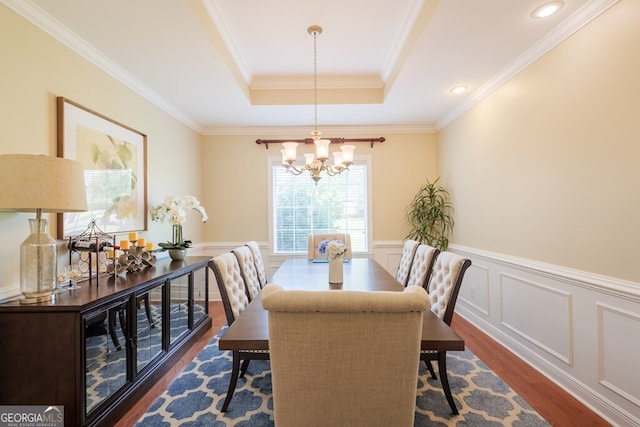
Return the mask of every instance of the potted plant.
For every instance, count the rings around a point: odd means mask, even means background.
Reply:
[[[452,214],[453,208],[448,191],[438,183],[439,177],[433,183],[428,181],[420,187],[407,209],[407,216],[411,230],[405,239],[411,239],[428,244],[442,251],[446,250],[449,242],[448,237],[453,228],[454,222]]]

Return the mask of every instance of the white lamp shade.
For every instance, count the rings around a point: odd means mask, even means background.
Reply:
[[[314,161],[315,157],[313,153],[306,153],[304,154],[305,160],[305,164],[308,165],[312,165]]]
[[[283,149],[283,162],[287,163],[291,163],[295,161],[296,157],[296,148],[298,144],[299,143],[293,142],[284,142],[286,143],[282,143]]]
[[[0,155],[0,184],[2,188],[2,196],[0,200],[0,210],[22,212],[35,212],[39,209],[43,212],[75,212],[87,210],[86,194],[83,165],[79,162],[69,159],[39,155],[17,154]]]
[[[331,142],[330,140],[320,139],[313,141],[316,146],[316,158],[319,160],[323,161],[329,158],[329,146]]]
[[[343,160],[343,156],[341,151],[338,151],[333,153],[334,159],[334,166],[337,167],[344,167]]]
[[[353,162],[355,146],[353,145],[344,145],[341,147],[342,157],[342,162],[346,165],[351,165]]]

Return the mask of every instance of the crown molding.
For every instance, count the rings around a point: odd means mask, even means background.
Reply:
[[[592,0],[579,9],[568,19],[549,33],[542,39],[522,54],[514,61],[478,89],[465,100],[440,119],[435,126],[436,130],[440,130],[478,103],[548,52],[618,2],[620,0]]]
[[[428,134],[437,132],[433,126],[427,126],[409,125],[401,126],[344,126],[322,127],[322,131],[323,135],[328,136],[336,135],[343,136],[349,135],[388,134]],[[201,135],[212,136],[217,136],[230,135],[236,136],[240,135],[253,136],[292,136],[309,135],[313,126],[302,127],[298,126],[282,127],[277,127],[227,127],[205,128]]]
[[[117,80],[167,113],[195,131],[201,133],[202,129],[201,125],[125,70],[82,39],[80,37],[29,0],[0,0],[4,4],[52,37]]]

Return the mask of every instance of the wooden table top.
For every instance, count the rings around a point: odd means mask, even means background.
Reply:
[[[247,307],[221,337],[218,344],[220,350],[268,350],[268,313],[262,306],[259,294]],[[340,289],[363,291],[401,291],[405,289],[387,271],[374,260],[369,258],[355,258],[344,264],[344,282]],[[322,290],[332,289],[328,282],[328,263],[316,263],[303,259],[290,259],[285,261],[268,283],[277,284],[287,289]],[[424,314],[421,349],[426,350],[446,350],[461,351],[465,349],[464,340],[432,312],[428,311]]]

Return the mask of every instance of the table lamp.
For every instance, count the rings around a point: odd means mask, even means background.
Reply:
[[[87,210],[86,195],[83,166],[79,161],[42,155],[14,154],[0,155],[0,182],[2,197],[0,197],[0,211],[36,212],[36,219],[29,219],[31,233],[21,245],[20,258],[20,290],[24,298],[20,302],[26,304],[47,301],[51,299],[57,283],[57,253],[56,242],[47,234],[48,220],[41,217],[43,212],[74,212]]]

